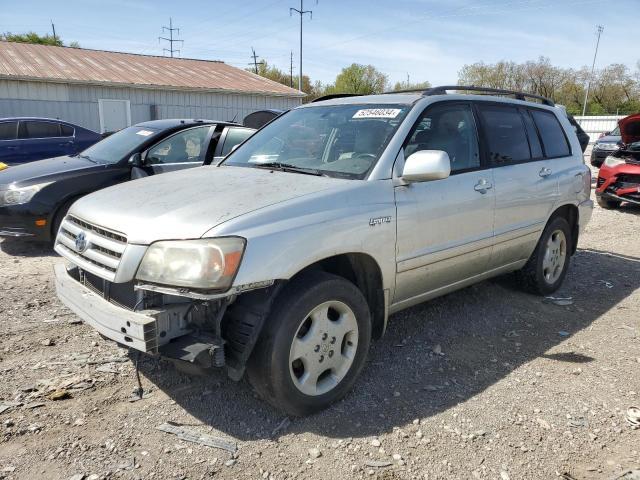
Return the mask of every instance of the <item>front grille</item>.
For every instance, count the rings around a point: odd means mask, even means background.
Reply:
[[[134,287],[134,282],[120,283],[112,283],[86,271],[81,271],[81,282],[88,288],[108,301],[118,306],[132,311],[136,310],[137,303],[137,296]]]
[[[62,222],[56,241],[56,246],[65,257],[80,267],[110,281],[114,280],[123,253],[127,244],[127,240],[125,236],[119,233],[91,224],[69,214]],[[77,239],[80,234],[84,235],[86,243],[83,250],[78,248]]]

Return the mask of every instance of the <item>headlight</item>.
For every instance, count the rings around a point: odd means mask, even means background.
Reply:
[[[0,206],[17,205],[28,203],[38,191],[52,183],[53,182],[44,183],[23,187],[15,187],[14,185],[10,185],[8,190],[0,193]]]
[[[605,165],[609,167],[614,167],[625,163],[626,162],[622,159],[614,157],[610,155],[611,156],[607,156],[604,162]]]
[[[136,279],[164,285],[209,290],[225,290],[230,287],[240,264],[246,243],[245,239],[237,237],[225,237],[221,238],[175,241],[162,241],[152,244],[147,251],[138,270]]]
[[[594,147],[596,149],[602,150],[605,151],[614,151],[619,149],[620,148],[618,144],[616,143],[606,142],[608,143],[596,143]]]

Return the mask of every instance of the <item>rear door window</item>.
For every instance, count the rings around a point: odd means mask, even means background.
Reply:
[[[55,137],[60,137],[60,124],[52,122],[30,121],[21,121],[19,129],[19,137],[23,139],[33,139]]]
[[[570,148],[562,128],[556,117],[553,113],[541,110],[537,110],[532,109],[531,113],[541,137],[546,157],[549,158],[561,157],[570,155]]]
[[[70,126],[62,124],[60,124],[61,132],[61,136],[66,137],[70,137],[74,136],[74,128]]]
[[[0,140],[12,140],[16,139],[17,131],[17,122],[2,122],[0,125]]]
[[[230,127],[225,139],[223,147],[221,152],[221,156],[227,156],[235,146],[240,144],[254,133],[254,130],[250,129],[242,128]]]
[[[479,110],[485,134],[490,162],[497,166],[527,161],[531,158],[527,137],[521,115],[515,107],[500,105],[479,105]]]
[[[529,114],[526,110],[521,110],[523,120],[525,125],[530,147],[532,159],[543,159],[543,152],[536,127],[535,126],[532,119]]]

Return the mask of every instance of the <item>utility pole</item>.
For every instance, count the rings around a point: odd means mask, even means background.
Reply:
[[[252,51],[252,55],[254,67],[255,74],[258,74],[258,69],[257,56],[253,47],[251,47]]]
[[[162,33],[168,30],[169,34],[169,38],[163,37],[162,36],[158,37],[158,40],[164,40],[169,42],[170,47],[167,49],[163,47],[163,53],[169,51],[172,58],[176,51],[179,55],[181,50],[173,48],[174,43],[180,42],[182,45],[185,41],[178,39],[173,39],[173,32],[176,31],[179,35],[180,31],[179,28],[174,28],[172,25],[172,18],[170,18],[170,23],[169,27],[162,26]]]
[[[410,88],[410,77],[408,72],[407,75],[407,89]]]
[[[53,32],[53,36],[54,42],[57,42],[57,38],[55,28],[55,26],[52,20],[51,19],[51,24]]]
[[[290,62],[290,87],[293,88],[293,51],[291,51]]]
[[[300,0],[300,10],[292,7],[290,9],[290,16],[292,16],[292,13],[295,12],[300,15],[300,59],[299,80],[298,90],[302,92],[302,81],[303,77],[302,62],[303,57],[302,50],[303,19],[304,15],[308,13],[310,14],[310,18],[312,19],[312,10],[304,10],[303,1],[305,0]]]
[[[254,61],[248,64],[249,65],[253,65],[255,74],[258,74],[258,65],[264,65],[265,63],[264,61],[258,62],[257,61],[257,57],[258,57],[253,47],[251,47],[252,51],[252,55],[250,56],[253,60]]]
[[[589,78],[588,78],[583,107],[582,116],[585,116],[589,92],[590,88],[590,84],[592,80],[594,72],[595,65],[599,44],[600,38],[604,28],[602,25],[597,25],[597,41],[595,50],[593,60],[592,66]]]

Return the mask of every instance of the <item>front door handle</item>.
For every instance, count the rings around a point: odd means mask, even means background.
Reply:
[[[492,184],[490,183],[485,179],[480,179],[476,185],[474,186],[474,190],[482,194],[486,194],[488,190],[492,188]]]
[[[543,178],[548,176],[552,174],[552,170],[546,167],[544,167],[540,170],[539,175],[539,176]]]

